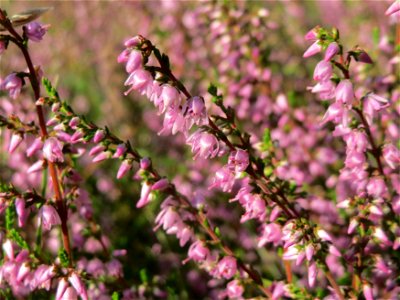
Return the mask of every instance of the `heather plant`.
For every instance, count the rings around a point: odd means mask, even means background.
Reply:
[[[126,40],[113,60],[121,64],[126,74],[124,96],[142,95],[134,101],[149,100],[156,108],[147,114],[147,126],[158,131],[151,136],[164,144],[144,149],[140,144],[139,133],[127,139],[77,111],[69,100],[64,98],[51,77],[32,58],[37,46],[46,38],[49,26],[35,21],[46,9],[35,10],[9,17],[4,9],[0,9],[0,54],[5,57],[13,50],[27,66],[3,75],[0,86],[2,91],[0,120],[5,166],[0,187],[0,241],[3,249],[0,270],[1,298],[108,299],[239,299],[256,298],[281,299],[397,299],[399,292],[400,201],[399,192],[399,106],[398,41],[388,39],[382,47],[389,57],[381,75],[372,69],[382,60],[360,46],[345,43],[338,29],[320,25],[303,34],[311,46],[293,60],[313,67],[305,58],[313,56],[320,58],[313,71],[285,69],[279,74],[279,69],[292,54],[284,45],[277,53],[269,42],[291,31],[268,19],[269,9],[238,1],[232,4],[212,3],[186,11],[183,25],[193,29],[162,41],[171,52],[169,56],[149,38],[139,34]],[[182,49],[174,49],[187,38],[199,51],[190,53],[195,66],[182,78]],[[399,2],[395,1],[385,13],[396,21],[399,15]],[[173,13],[187,8],[172,2],[163,8]],[[163,30],[177,28],[177,19],[166,19]],[[118,228],[118,223],[124,216],[133,219],[129,227]],[[289,38],[290,47],[299,47],[303,43]],[[173,164],[179,172],[172,173],[164,166]],[[214,48],[207,48],[208,28]],[[287,8],[299,13],[299,8],[288,3]],[[105,198],[116,204],[101,203]],[[201,80],[186,80],[201,75]],[[292,87],[288,78],[296,78]]]

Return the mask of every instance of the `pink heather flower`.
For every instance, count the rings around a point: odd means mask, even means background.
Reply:
[[[281,241],[282,235],[282,230],[280,225],[273,223],[269,223],[271,224],[264,224],[261,226],[262,230],[261,236],[258,239],[258,247],[262,247],[266,244],[272,242],[275,246]]]
[[[239,280],[234,280],[230,282],[227,285],[226,291],[229,298],[238,299],[240,299],[241,298],[244,291],[244,289]]]
[[[142,170],[146,170],[151,166],[151,162],[150,158],[146,157],[145,157],[141,159],[140,162],[140,167]]]
[[[163,107],[162,112],[164,112],[167,108],[172,107],[170,106],[175,107],[179,106],[180,102],[181,102],[180,95],[179,91],[174,87],[169,85],[163,85],[162,88],[161,97],[163,101]]]
[[[64,295],[68,287],[68,282],[65,278],[61,278],[58,283],[58,285],[56,293],[56,300],[60,300],[63,299],[63,295]]]
[[[323,125],[330,121],[332,121],[337,124],[341,122],[343,119],[343,115],[344,117],[345,110],[342,103],[338,102],[335,102],[329,106],[322,120],[321,121],[321,125]]]
[[[247,151],[240,149],[239,150],[231,152],[229,157],[228,160],[228,166],[232,168],[237,173],[245,171],[249,164],[249,156]]]
[[[308,261],[311,261],[314,255],[314,246],[312,244],[308,244],[305,249],[305,251],[306,257]]]
[[[89,155],[91,156],[95,156],[101,152],[102,152],[107,148],[103,145],[100,144],[95,146],[89,151]]]
[[[83,300],[88,300],[88,297],[86,289],[82,281],[79,277],[77,273],[73,272],[68,279],[72,286],[73,286],[77,293],[82,299]]]
[[[245,210],[246,211],[242,216],[240,220],[241,223],[245,222],[251,219],[257,219],[261,222],[265,221],[266,215],[266,206],[265,201],[259,196],[261,195],[253,194],[249,194],[249,197],[246,197],[246,201],[244,204],[241,200],[241,203]],[[234,183],[234,178],[233,181]]]
[[[80,118],[78,117],[73,117],[68,124],[69,127],[75,130],[80,123]]]
[[[320,45],[318,40],[317,40],[304,52],[303,57],[306,58],[310,57],[318,53],[322,50],[322,46]]]
[[[332,67],[331,63],[323,60],[318,63],[315,68],[313,78],[317,81],[328,81],[332,75],[333,74]]]
[[[15,73],[12,73],[9,75],[1,82],[0,89],[8,91],[9,95],[12,99],[16,99],[19,95],[20,94],[23,83],[22,79]]]
[[[141,68],[143,59],[142,57],[142,53],[141,52],[133,49],[129,55],[126,65],[126,72],[131,73]]]
[[[374,300],[373,291],[371,287],[368,283],[363,283],[363,294],[366,300]]]
[[[130,53],[131,53],[131,50],[130,49],[126,49],[124,50],[118,55],[117,62],[120,63],[126,63],[128,61]]]
[[[153,184],[151,189],[154,190],[159,190],[161,191],[168,187],[169,183],[168,179],[164,178],[159,180]]]
[[[43,155],[46,160],[53,162],[62,162],[64,161],[63,152],[62,153],[63,146],[61,142],[56,138],[55,137],[51,137],[47,139],[46,139],[44,143],[43,150]]]
[[[5,41],[1,40],[0,41],[0,56],[6,49],[6,45]]]
[[[227,256],[218,262],[217,269],[217,273],[218,277],[221,276],[226,279],[230,279],[231,278],[236,274],[237,270],[237,263],[235,258],[231,256]]]
[[[145,181],[145,182],[142,183],[141,196],[139,200],[136,205],[137,208],[140,208],[146,206],[151,200],[152,199],[151,194],[151,184]]]
[[[331,99],[335,97],[335,92],[336,88],[335,84],[330,80],[325,81],[319,82],[315,85],[315,86],[311,88],[311,92],[314,93],[318,93],[320,98],[323,100],[327,100]]]
[[[299,250],[298,250],[296,245],[293,245],[284,250],[284,252],[282,258],[284,260],[293,260],[297,259],[297,258],[299,254]]]
[[[324,59],[327,63],[328,62],[340,51],[339,45],[335,42],[331,42],[333,43],[330,43],[326,50]]]
[[[131,48],[139,46],[141,43],[141,38],[139,36],[135,36],[131,38],[130,38],[124,42],[124,46],[128,48]]]
[[[180,108],[177,106],[170,106],[167,110],[164,116],[163,127],[158,134],[160,135],[169,134],[175,134],[178,132],[183,132],[186,137],[187,131],[185,119],[182,113]]]
[[[97,163],[95,162],[100,162],[107,159],[111,158],[112,153],[108,151],[104,151],[106,152],[102,152],[93,158],[92,162]]]
[[[375,176],[370,179],[367,185],[367,193],[372,196],[375,197],[380,198],[378,197],[383,197],[386,192],[387,192],[387,188],[384,180],[383,179],[383,178]]]
[[[36,153],[36,151],[37,151],[43,148],[43,143],[41,138],[39,137],[34,140],[34,141],[28,148],[26,151],[27,158],[28,157],[30,157]]]
[[[188,130],[195,124],[199,126],[206,125],[208,124],[208,116],[206,110],[206,109],[203,97],[195,96],[186,101],[182,109],[184,117],[185,117],[186,121],[186,126]]]
[[[344,137],[347,146],[346,151],[349,152],[353,151],[358,152],[365,152],[368,146],[369,146],[369,142],[365,132],[357,130],[353,130],[348,134]]]
[[[3,246],[2,247],[5,254],[9,261],[13,261],[14,259],[14,248],[11,240],[7,239],[3,244]]]
[[[386,99],[382,97],[372,93],[368,93],[363,99],[363,112],[369,125],[372,125],[372,121],[377,112],[389,106],[389,101]]]
[[[26,209],[25,204],[25,200],[22,198],[17,197],[15,201],[15,206],[18,217],[18,225],[19,227],[23,227],[24,226],[29,215],[29,211]]]
[[[42,288],[49,290],[50,288],[51,282],[51,278],[55,275],[54,270],[54,266],[42,265],[40,265],[36,270],[33,279],[30,283],[31,289]]]
[[[199,241],[195,241],[189,248],[188,253],[188,258],[193,260],[197,262],[201,262],[204,261],[210,256],[210,252],[208,248],[204,246],[203,242]]]
[[[78,296],[74,288],[72,287],[67,287],[61,298],[58,299],[63,300],[77,300],[78,298]]]
[[[400,1],[396,0],[389,6],[390,7],[386,10],[385,15],[387,15],[388,16],[400,11]],[[367,300],[369,300],[368,298]]]
[[[50,230],[53,225],[59,225],[61,224],[61,220],[59,215],[55,208],[51,205],[43,205],[39,212],[39,225],[42,224],[43,229],[48,230]]]
[[[373,236],[380,241],[383,245],[388,246],[392,246],[392,242],[389,239],[385,233],[381,228],[377,227],[374,231]]]
[[[308,282],[310,287],[313,287],[315,285],[316,277],[318,272],[316,264],[314,261],[313,261],[309,263],[308,270]]]
[[[43,168],[44,170],[45,162],[44,160],[40,160],[36,162],[28,168],[27,172],[28,174],[38,172],[42,170]]]
[[[131,162],[128,160],[124,160],[121,164],[119,170],[118,170],[116,178],[119,179],[120,179],[127,174],[127,173],[132,167],[132,162]]]
[[[359,224],[360,223],[356,220],[358,219],[351,219],[347,232],[349,235],[354,233],[355,230]]]
[[[399,167],[400,161],[400,153],[399,149],[391,143],[387,144],[383,147],[383,149],[382,154],[384,159],[389,166],[390,168],[395,169],[398,167]]]
[[[113,158],[119,158],[124,155],[127,149],[125,144],[119,144],[116,148],[115,152],[112,157]]]
[[[209,189],[211,189],[216,187],[220,188],[225,192],[229,192],[233,189],[232,188],[235,181],[235,177],[231,170],[226,166],[225,166],[217,171],[212,184],[210,185]]]
[[[331,237],[325,230],[319,229],[317,232],[318,237],[325,241],[329,241],[332,242],[332,238]]]
[[[35,42],[37,42],[41,41],[47,30],[48,26],[44,26],[40,23],[35,21],[27,24],[24,28],[24,32],[29,39]]]
[[[99,143],[100,142],[104,139],[106,134],[105,135],[105,131],[101,129],[98,129],[95,133],[93,138],[93,142],[95,143]]]
[[[307,32],[307,33],[304,38],[309,41],[313,41],[317,40],[318,36],[318,26],[314,28]]]
[[[199,129],[192,134],[187,140],[187,144],[191,145],[192,152],[194,156],[194,159],[201,157],[205,159],[216,157],[219,152],[219,143],[217,139],[214,135],[210,134]]]
[[[354,95],[353,86],[350,80],[346,79],[345,79],[341,81],[340,82],[336,88],[336,101],[340,103],[351,105],[352,105],[354,99]]]
[[[366,158],[364,153],[362,153],[354,151],[348,151],[346,156],[345,163],[346,168],[351,168],[349,169],[360,167],[362,167],[366,161]]]
[[[23,137],[22,135],[17,133],[13,133],[11,137],[8,149],[8,151],[10,154],[14,152],[18,147],[21,143],[23,139]]]
[[[80,142],[81,142],[84,136],[84,132],[82,130],[78,129],[77,132],[76,130],[72,136],[71,135],[70,142],[73,144]]]
[[[148,88],[152,87],[153,81],[153,79],[151,73],[147,71],[142,69],[139,69],[130,74],[130,75],[126,81],[125,82],[125,86],[131,86],[125,93],[125,95],[127,95],[133,90],[137,90],[139,93],[144,94],[148,92]]]

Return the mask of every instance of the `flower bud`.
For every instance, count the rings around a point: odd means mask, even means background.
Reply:
[[[126,66],[126,72],[131,73],[135,71],[141,67],[142,65],[143,58],[142,57],[142,53],[139,51],[134,50],[130,53]]]
[[[151,162],[150,158],[146,157],[145,157],[141,159],[140,162],[140,168],[144,170],[146,170],[151,166]]]
[[[124,176],[125,176],[128,171],[132,168],[132,163],[128,160],[124,160],[121,164],[121,165],[117,173],[116,179],[120,179]]]
[[[318,40],[317,40],[304,52],[303,57],[306,58],[310,57],[318,53],[322,50],[322,46],[320,45]]]
[[[8,151],[10,154],[14,152],[18,147],[21,143],[23,139],[23,136],[20,134],[13,133],[11,137],[11,139],[9,145]]]
[[[335,55],[339,53],[340,49],[339,45],[335,42],[331,42],[333,43],[330,43],[326,50],[324,60],[327,62],[329,62]]]
[[[340,82],[336,88],[336,101],[345,104],[351,105],[354,99],[354,95],[353,86],[350,80],[346,79],[341,81]]]
[[[37,42],[41,41],[47,30],[48,26],[44,26],[40,23],[35,21],[29,23],[24,27],[24,31],[27,37],[31,40],[35,42]]]
[[[16,99],[19,95],[20,94],[23,83],[22,79],[15,73],[12,73],[6,77],[0,85],[0,89],[8,91],[9,95],[12,99]]]

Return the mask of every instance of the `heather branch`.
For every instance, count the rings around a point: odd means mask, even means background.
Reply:
[[[24,57],[29,70],[29,78],[36,102],[36,112],[38,117],[40,130],[42,138],[47,139],[48,135],[42,106],[37,102],[40,98],[40,85],[37,73],[24,40],[13,27],[12,23],[6,16],[5,12],[0,8],[0,23],[11,35],[11,40],[21,51]],[[72,255],[67,224],[68,214],[63,198],[59,180],[57,167],[54,162],[48,161],[49,172],[51,177],[58,211],[61,221],[62,236],[64,247],[68,254],[70,263],[72,263]]]

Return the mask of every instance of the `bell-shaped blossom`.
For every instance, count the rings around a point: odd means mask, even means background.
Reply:
[[[373,236],[382,243],[381,244],[381,245],[388,246],[392,246],[392,242],[389,239],[386,234],[382,229],[383,228],[376,227],[373,233]]]
[[[65,278],[61,278],[58,283],[56,294],[56,300],[60,300],[63,299],[63,296],[67,289],[69,285],[67,280]]]
[[[159,180],[153,184],[151,189],[154,191],[155,190],[159,190],[161,191],[167,188],[169,184],[169,183],[168,179],[164,178],[163,178]]]
[[[126,63],[128,61],[130,53],[131,53],[131,49],[125,49],[118,55],[117,62],[120,63]]]
[[[106,151],[106,147],[104,145],[100,144],[95,146],[89,151],[89,155],[91,156],[95,156],[104,151],[105,149]]]
[[[280,225],[273,223],[269,223],[271,224],[263,224],[261,228],[261,235],[258,239],[258,247],[262,247],[266,244],[272,242],[270,243],[274,243],[275,247],[277,244],[281,242],[282,234],[282,230]]]
[[[21,264],[18,271],[16,280],[19,282],[25,281],[24,280],[29,274],[31,270],[28,263],[24,263],[22,264]]]
[[[383,147],[383,149],[382,154],[385,161],[389,166],[390,168],[395,169],[399,167],[400,163],[400,152],[398,148],[391,143],[387,144]]]
[[[186,122],[181,110],[178,106],[170,106],[167,110],[164,116],[163,126],[162,130],[158,133],[159,135],[170,134],[175,134],[178,132],[183,132],[186,136],[187,132]]]
[[[308,270],[308,283],[310,287],[314,287],[318,271],[317,268],[316,263],[313,261],[309,263]]]
[[[120,179],[128,173],[128,172],[132,167],[132,162],[128,160],[124,160],[121,164],[119,170],[118,170],[116,178],[119,179]]]
[[[63,162],[64,160],[63,151],[62,153],[63,146],[61,142],[56,138],[55,137],[51,137],[47,139],[46,139],[44,143],[43,150],[43,155],[46,160],[53,162]]]
[[[206,260],[210,255],[210,250],[205,246],[203,242],[199,241],[195,241],[189,248],[188,253],[188,258],[193,260],[197,262],[201,262]]]
[[[44,35],[46,34],[48,26],[44,25],[43,25],[40,23],[35,21],[27,24],[24,28],[24,32],[29,39],[35,42],[38,42],[42,40]]]
[[[245,171],[249,164],[249,155],[247,151],[240,149],[239,150],[231,152],[228,159],[228,166],[233,170],[238,173]]]
[[[351,219],[347,232],[348,235],[349,233],[349,235],[354,233],[359,224],[358,220],[353,218],[354,219]]]
[[[392,15],[400,11],[400,2],[399,0],[395,0],[389,7],[386,11],[385,13],[387,16]]]
[[[331,77],[333,73],[332,67],[331,63],[323,60],[318,63],[315,68],[313,78],[317,81],[328,81]]]
[[[297,259],[297,258],[299,254],[299,248],[298,250],[297,245],[293,245],[284,250],[284,252],[282,258],[284,260],[293,260]]]
[[[141,40],[140,36],[135,36],[131,38],[130,38],[124,42],[124,46],[128,48],[131,48],[139,46],[141,42]]]
[[[230,279],[231,278],[236,274],[237,270],[237,263],[235,258],[231,256],[226,256],[218,262],[215,275],[218,277],[222,277],[226,279]]]
[[[326,50],[324,60],[328,62],[337,54],[338,54],[340,50],[339,45],[335,42],[331,42],[333,43],[330,43]]]
[[[95,133],[93,138],[93,142],[95,143],[99,143],[100,142],[104,139],[106,134],[104,130],[100,129],[98,129]]]
[[[125,93],[125,95],[129,94],[132,90],[135,90],[142,94],[145,94],[150,91],[147,90],[152,88],[153,79],[151,73],[147,71],[142,69],[139,69],[130,74],[130,75],[126,81],[125,82],[125,86],[132,86]]]
[[[1,83],[0,85],[0,89],[3,90],[8,91],[9,95],[12,99],[16,99],[19,95],[20,94],[23,83],[22,79],[15,73],[12,73],[6,77]]]
[[[231,191],[235,181],[235,177],[231,170],[226,166],[222,167],[224,168],[219,169],[216,173],[212,183],[208,189],[217,188],[215,187],[220,188],[225,192],[229,192]]]
[[[354,168],[358,168],[362,166],[363,166],[366,161],[366,157],[364,153],[353,151],[349,151],[346,156],[345,163],[346,168],[350,168],[350,169]]]
[[[55,270],[54,266],[44,265],[43,264],[38,267],[37,267],[32,281],[30,281],[30,283],[31,289],[42,288],[48,290],[50,289],[51,285],[51,280],[54,276],[55,274]]]
[[[208,116],[206,110],[206,109],[203,97],[195,96],[187,100],[182,109],[186,122],[186,126],[188,130],[195,124],[199,126],[206,125],[208,124]]]
[[[368,283],[364,282],[366,283],[363,283],[363,294],[366,300],[373,300],[375,299],[373,293],[373,291],[371,287]]]
[[[76,291],[78,295],[79,296],[80,296],[82,300],[88,300],[88,297],[86,289],[82,281],[76,272],[72,272],[68,279],[69,281]]]
[[[199,129],[192,134],[187,140],[187,144],[191,145],[191,149],[195,159],[199,157],[206,158],[212,158],[218,155],[219,151],[219,143],[217,139],[214,135],[210,134]]]
[[[162,112],[163,112],[168,108],[172,106],[173,107],[179,106],[180,102],[181,102],[180,95],[179,91],[174,87],[170,85],[163,85],[162,88],[161,97],[163,101],[163,105]]]
[[[125,144],[120,144],[118,145],[117,145],[116,149],[113,155],[112,154],[112,158],[119,158],[123,156],[126,152],[127,149]]]
[[[305,40],[312,41],[314,41],[318,39],[318,31],[319,27],[317,27],[319,26],[315,27],[309,31],[308,31],[306,35],[304,36]]]
[[[303,56],[305,58],[310,57],[322,51],[322,47],[317,39],[304,53]]]
[[[95,162],[100,162],[105,160],[111,158],[112,154],[110,151],[104,151],[98,154],[93,158],[92,162],[97,163]]]
[[[131,73],[137,70],[142,67],[143,58],[141,52],[136,50],[132,50],[130,53],[128,58],[126,62],[126,72]]]
[[[36,162],[27,169],[27,172],[28,174],[38,172],[44,169],[45,165],[45,161],[44,160],[40,160]]]
[[[353,151],[361,153],[365,152],[369,145],[369,142],[367,136],[364,131],[356,130],[354,130],[347,134],[344,138],[347,147],[346,150],[348,152],[353,152]]]
[[[241,223],[245,222],[251,219],[256,219],[260,221],[261,222],[265,221],[266,217],[267,210],[266,209],[266,204],[264,200],[262,199],[260,195],[254,194],[250,194],[251,196],[247,198],[245,203],[241,202],[241,203],[245,210],[245,212],[242,216],[240,220]]]
[[[385,182],[382,177],[375,176],[370,179],[367,185],[367,193],[372,196],[377,198],[382,197],[386,194],[387,190],[387,187]]]
[[[329,106],[321,122],[321,126],[322,125],[330,121],[332,121],[337,124],[341,122],[342,122],[344,114],[345,114],[345,110],[342,103],[336,102]]]
[[[227,285],[226,291],[229,298],[234,299],[241,299],[244,289],[239,280],[232,280],[234,281],[230,281]]]
[[[39,221],[42,226],[42,228],[46,230],[50,230],[53,225],[59,225],[61,224],[61,220],[59,215],[55,208],[51,205],[43,205],[39,212]]]
[[[305,249],[305,251],[306,257],[308,261],[311,261],[314,255],[315,250],[313,245],[312,244],[308,244]]]
[[[141,195],[139,200],[136,205],[137,208],[141,208],[145,206],[152,200],[151,193],[151,185],[150,183],[145,181],[145,182],[142,183]]]
[[[14,259],[14,249],[12,241],[9,239],[8,239],[3,243],[2,247],[5,254],[8,260],[13,261]]]
[[[346,79],[345,79],[340,81],[340,82],[336,88],[336,101],[343,104],[352,105],[354,98],[354,93],[353,86],[350,80]]]
[[[389,101],[385,98],[372,93],[368,93],[363,99],[363,112],[366,119],[369,125],[372,125],[372,121],[377,112],[389,106]]]
[[[43,143],[41,138],[39,137],[38,136],[28,148],[26,151],[27,158],[33,156],[36,152],[37,151],[42,149],[43,147]]]
[[[319,82],[313,87],[311,88],[311,92],[314,93],[318,93],[320,98],[323,100],[327,100],[331,99],[335,97],[335,93],[336,87],[334,83],[330,80],[326,80],[328,81],[323,81]]]
[[[10,154],[14,152],[18,147],[21,143],[23,139],[23,137],[22,135],[17,133],[13,133],[11,136],[10,142],[9,144],[8,151]]]

